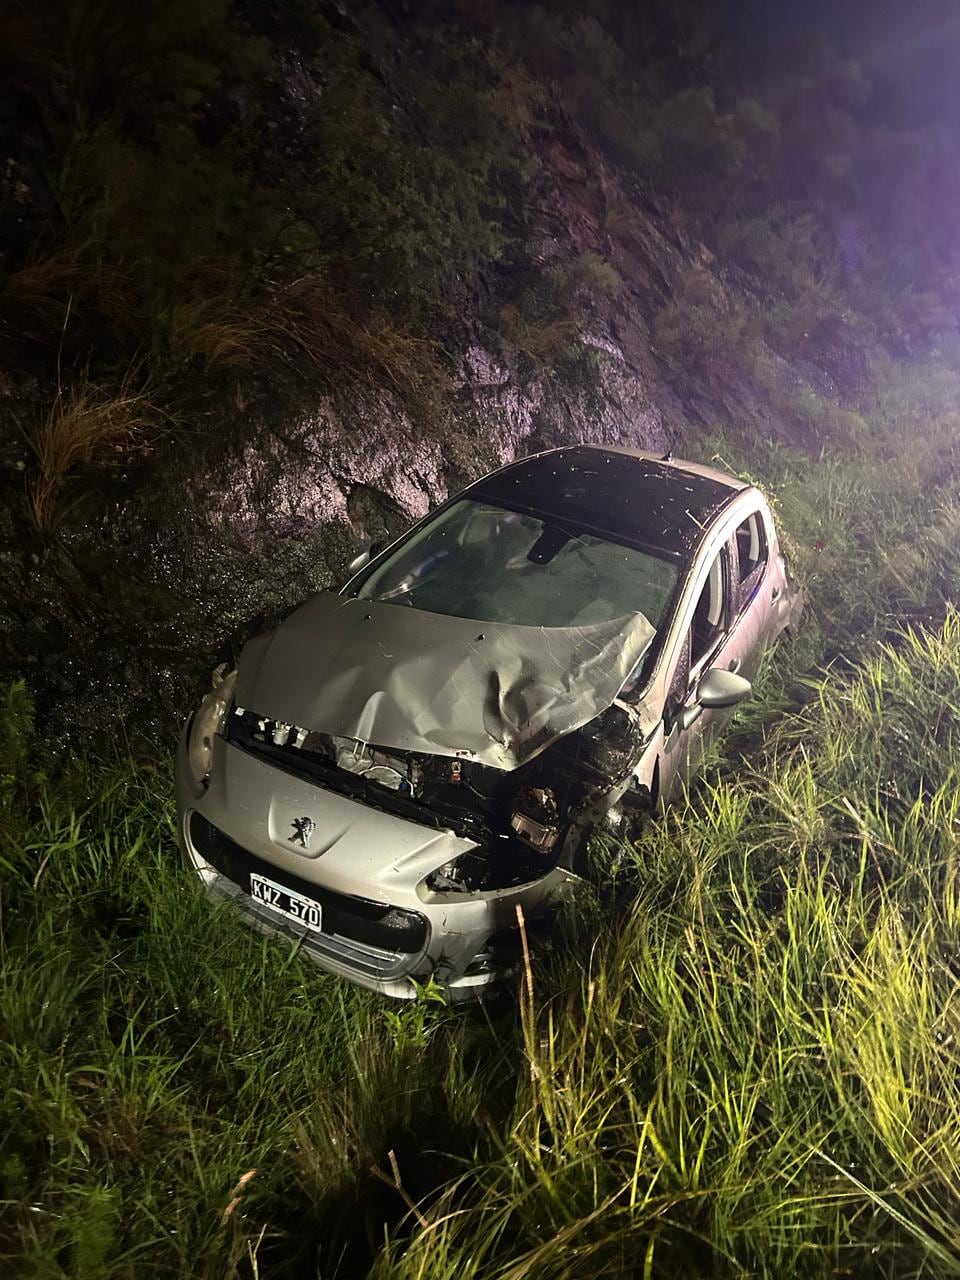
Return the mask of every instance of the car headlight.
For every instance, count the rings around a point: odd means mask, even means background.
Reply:
[[[190,728],[187,751],[189,768],[195,782],[199,787],[209,777],[212,762],[214,737],[221,731],[233,695],[238,673],[234,670],[221,679],[205,697],[194,715]]]

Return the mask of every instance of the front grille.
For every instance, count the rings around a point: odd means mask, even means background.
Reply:
[[[262,860],[245,849],[195,811],[190,816],[190,839],[198,854],[221,874],[248,893],[250,872],[265,876],[288,889],[321,904],[323,932],[308,935],[305,944],[309,941],[322,951],[328,935],[349,947],[355,944],[378,953],[386,960],[421,952],[427,937],[427,922],[420,913],[325,889]],[[275,919],[268,913],[259,913],[266,919]]]

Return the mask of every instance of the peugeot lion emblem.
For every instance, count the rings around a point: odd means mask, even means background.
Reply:
[[[288,837],[289,842],[298,844],[304,849],[308,848],[310,838],[316,829],[316,824],[312,818],[305,816],[293,819],[291,825],[294,830],[294,834]]]

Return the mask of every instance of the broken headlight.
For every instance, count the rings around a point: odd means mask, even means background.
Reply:
[[[559,837],[559,819],[557,802],[553,791],[548,788],[526,787],[519,793],[511,819],[511,827],[524,842],[541,853],[550,853]]]
[[[214,737],[221,731],[236,683],[237,674],[235,670],[224,676],[221,669],[214,674],[214,686],[206,696],[195,713],[190,726],[187,749],[189,767],[194,781],[198,786],[203,784],[209,775],[212,762]]]

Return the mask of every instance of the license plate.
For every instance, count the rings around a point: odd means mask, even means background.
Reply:
[[[321,931],[321,906],[316,902],[288,889],[283,886],[255,873],[250,873],[250,895],[254,900],[262,903],[288,918],[312,930]]]

